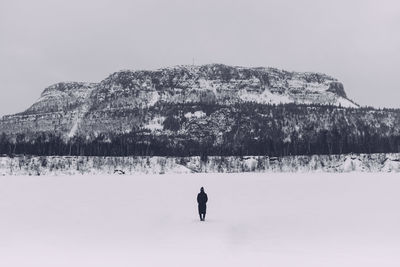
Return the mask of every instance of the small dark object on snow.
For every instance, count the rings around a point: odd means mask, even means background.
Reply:
[[[114,174],[124,175],[126,173],[124,171],[120,170],[114,170]]]
[[[204,189],[205,188],[201,187],[200,192],[197,196],[198,207],[199,217],[200,215],[200,220],[203,221],[205,220],[206,210],[206,204],[208,200],[208,196],[207,195],[204,191]]]

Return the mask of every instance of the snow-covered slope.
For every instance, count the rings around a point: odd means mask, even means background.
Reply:
[[[48,113],[60,111],[73,111],[80,108],[83,104],[88,104],[91,92],[95,89],[96,83],[65,82],[61,82],[48,87],[44,90],[39,99],[29,108],[23,114],[29,114]]]

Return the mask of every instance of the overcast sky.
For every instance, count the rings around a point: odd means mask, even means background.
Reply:
[[[220,63],[243,66],[267,66],[298,71],[314,71],[330,74],[343,82],[348,96],[359,104],[380,107],[400,107],[400,0],[336,0],[332,1],[310,0],[243,0],[239,1],[219,0],[128,0],[95,0],[91,1],[77,0],[0,0],[0,116],[22,111],[35,101],[45,87],[60,81],[85,81],[96,82],[121,69],[155,69],[167,66],[191,64],[193,56],[196,64]]]

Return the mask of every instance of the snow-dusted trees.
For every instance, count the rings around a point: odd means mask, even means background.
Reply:
[[[143,128],[139,124],[129,132],[122,132],[115,129],[95,134],[79,135],[68,139],[60,133],[41,132],[12,135],[0,134],[0,154],[67,155],[127,156],[131,155],[158,156],[200,156],[205,160],[212,155],[226,156],[231,155],[263,155],[276,156],[324,154],[400,152],[400,110],[377,110],[369,108],[347,109],[330,106],[306,105],[264,105],[253,103],[244,103],[231,106],[196,104],[191,103],[182,105],[166,105],[149,109],[148,113],[165,118],[163,125],[164,129],[155,131]],[[196,112],[202,116],[185,116]]]

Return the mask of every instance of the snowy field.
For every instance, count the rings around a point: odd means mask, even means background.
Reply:
[[[308,266],[353,266],[400,266],[400,174],[370,173],[248,174],[198,174],[119,176],[0,177],[0,266],[48,267],[191,266]],[[199,222],[195,198],[201,186],[204,186],[209,198],[206,222]]]

